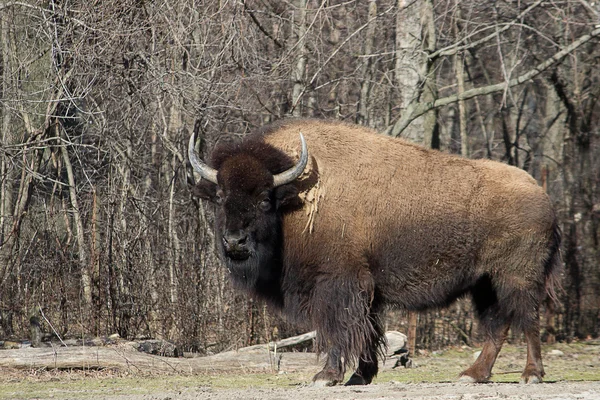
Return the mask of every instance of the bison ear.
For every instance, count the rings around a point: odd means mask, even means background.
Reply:
[[[212,202],[216,202],[217,185],[209,181],[202,179],[199,183],[192,187],[191,191],[193,196],[208,200]]]
[[[275,190],[275,197],[277,205],[277,209],[284,207],[295,207],[301,205],[301,201],[298,195],[299,191],[293,184],[288,184],[277,187]]]

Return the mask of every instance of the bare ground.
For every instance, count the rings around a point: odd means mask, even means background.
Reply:
[[[416,368],[408,369],[400,368],[392,369],[394,359],[386,362],[374,384],[364,387],[347,387],[317,388],[310,386],[310,377],[319,370],[320,363],[315,354],[283,353],[274,357],[258,351],[251,354],[232,353],[194,359],[166,359],[154,356],[151,364],[132,353],[124,353],[121,347],[116,352],[130,361],[129,367],[96,368],[88,363],[88,368],[74,368],[53,369],[46,366],[30,367],[22,365],[18,368],[7,366],[8,360],[18,355],[7,350],[0,352],[0,399],[111,399],[126,400],[209,399],[214,400],[237,399],[293,400],[314,399],[429,399],[433,400],[450,399],[507,399],[600,400],[600,342],[589,342],[555,345],[544,348],[544,360],[547,374],[544,383],[539,385],[520,385],[518,381],[525,359],[525,349],[521,346],[505,346],[497,362],[491,384],[460,384],[455,382],[457,374],[472,362],[476,348],[453,348],[435,352],[423,352],[414,357]],[[164,369],[149,368],[153,365],[163,365],[167,362],[176,367],[178,362],[188,367],[168,372]],[[18,359],[31,361],[36,359],[35,349],[23,349]],[[98,360],[102,353],[96,349]]]
[[[339,387],[320,389],[305,387],[289,389],[273,388],[251,388],[240,390],[221,390],[206,388],[199,388],[173,392],[167,392],[155,395],[141,395],[117,397],[124,400],[155,399],[206,399],[219,400],[224,399],[289,400],[303,400],[307,399],[324,400],[376,399],[380,400],[389,399],[433,400],[450,399],[465,400],[470,399],[489,400],[504,399],[531,400],[535,399],[574,400],[600,400],[600,383],[592,382],[544,384],[534,387],[515,384],[486,384],[482,385],[464,384],[407,384],[390,382],[377,384],[359,388],[351,387]]]

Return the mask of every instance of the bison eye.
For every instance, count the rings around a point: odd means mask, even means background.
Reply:
[[[259,208],[263,211],[269,211],[271,208],[271,202],[268,200],[270,199],[263,199],[259,204]]]

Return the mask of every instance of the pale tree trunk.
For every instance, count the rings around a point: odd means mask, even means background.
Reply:
[[[368,126],[369,122],[370,95],[373,77],[373,63],[374,65],[372,54],[375,35],[375,28],[376,26],[375,19],[377,15],[377,0],[369,0],[368,16],[368,20],[371,21],[367,27],[364,48],[364,60],[361,69],[361,75],[362,79],[359,102],[356,122],[360,124]]]
[[[179,265],[181,249],[176,227],[175,196],[178,165],[184,160],[181,155],[171,144],[172,157],[170,158],[171,166],[166,169],[173,172],[164,176],[168,179],[167,184],[169,188],[169,211],[168,218],[169,246],[171,250],[171,255],[169,259],[170,300],[175,312],[178,304],[178,293],[177,272]],[[171,100],[165,134],[167,139],[167,143],[171,143],[171,138],[176,138],[177,134],[182,131],[181,105],[178,98],[174,97]],[[172,70],[179,71],[180,65],[176,65],[176,60],[180,59],[174,54],[172,59],[173,61]]]
[[[460,154],[465,157],[469,156],[468,148],[467,125],[465,100],[458,100],[458,113],[460,137]],[[464,64],[461,53],[457,53],[454,57],[455,61],[455,71],[457,82],[457,92],[459,96],[465,91],[464,74]]]
[[[175,195],[175,176],[172,176],[169,193],[169,215],[168,219],[169,241],[171,251],[171,255],[169,258],[169,270],[170,292],[170,300],[173,307],[175,308],[178,303],[178,296],[177,271],[179,267],[179,261],[181,249],[180,248],[180,242],[176,228],[176,215],[174,207]],[[175,172],[177,166],[177,162],[174,156],[172,159],[172,167]]]
[[[434,100],[437,94],[433,64],[425,54],[434,50],[436,45],[436,40],[432,0],[418,0],[413,3],[407,0],[398,0],[397,4],[398,12],[396,19],[396,41],[395,80],[399,91],[401,107],[401,116],[406,113],[410,103],[421,102],[430,102]],[[438,140],[434,136],[437,130],[436,124],[436,112],[430,113],[414,119],[410,125],[400,129],[397,123],[387,129],[386,133],[392,136],[402,136],[413,142],[422,144],[429,147]]]
[[[422,17],[421,21],[422,25],[422,48],[427,54],[431,54],[437,48],[437,41],[433,0],[424,0],[421,9]],[[423,71],[423,89],[421,95],[421,100],[427,102],[434,101],[437,97],[437,85],[434,62],[423,55],[421,67]],[[422,126],[423,132],[423,145],[427,147],[439,148],[439,129],[437,119],[438,111],[434,109],[423,115],[423,122]]]
[[[419,0],[408,7],[410,0],[397,0],[396,35],[395,41],[396,45],[396,54],[394,74],[396,84],[399,90],[401,113],[404,113],[411,101],[418,97],[419,75],[419,66],[421,59],[419,55],[421,48],[421,40],[419,33],[421,30],[421,25],[418,10],[422,0]],[[423,122],[422,118],[413,121],[401,135],[411,141],[418,143],[424,143],[424,138],[422,126]]]
[[[460,139],[460,154],[465,157],[468,157],[468,145],[467,128],[466,107],[464,99],[459,99],[458,104],[458,112]],[[464,69],[464,61],[462,52],[457,52],[454,56],[454,65],[457,84],[457,93],[459,97],[465,92]],[[453,28],[455,37],[459,37],[460,35],[459,21],[461,18],[460,4],[458,0],[455,3],[456,11],[453,20]]]
[[[292,108],[291,112],[294,117],[298,117],[302,116],[301,98],[305,89],[304,77],[307,63],[307,52],[305,43],[306,37],[306,14],[307,0],[295,0],[294,2],[295,8],[293,29],[295,29],[298,39],[295,46],[296,56],[295,64],[292,71],[291,79],[293,83],[292,98]]]
[[[77,241],[78,251],[78,256],[81,272],[81,279],[83,294],[84,309],[87,316],[92,304],[92,295],[91,280],[88,261],[86,244],[84,236],[85,234],[81,218],[77,195],[76,184],[72,166],[66,145],[62,144],[60,146],[65,167],[69,186],[69,194],[73,218],[75,225],[75,233]],[[60,127],[57,123],[56,128],[56,137],[60,138],[61,132],[59,131]]]
[[[117,239],[119,254],[115,275],[116,281],[114,284],[118,294],[117,299],[117,303],[112,306],[119,312],[120,318],[130,318],[129,311],[122,308],[124,303],[129,300],[129,287],[125,283],[124,272],[127,266],[127,257],[130,243],[128,229],[129,229],[126,212],[126,207],[128,195],[130,188],[131,173],[130,160],[132,160],[133,152],[131,141],[127,139],[121,141],[126,147],[124,154],[117,145],[115,147],[120,154],[122,160],[118,167],[121,177],[121,184],[116,216],[120,229]]]
[[[176,183],[178,167],[183,161],[183,156],[174,144],[174,141],[183,128],[181,112],[182,106],[181,99],[175,96],[171,96],[170,105],[167,110],[163,102],[157,97],[157,101],[163,125],[162,135],[163,143],[172,155],[164,158],[163,169],[169,193],[168,228],[170,256],[168,261],[169,281],[169,297],[173,315],[177,315],[179,308],[179,302],[177,273],[179,269],[180,262],[181,246],[177,231],[177,217],[175,207],[175,201]],[[172,74],[170,83],[175,86],[176,74],[181,73],[181,57],[177,48],[171,51],[171,62],[170,69]],[[178,318],[174,317],[170,329],[169,337],[175,337],[178,331],[177,322]]]
[[[145,246],[144,256],[147,260],[145,264],[148,268],[148,283],[150,287],[150,298],[152,302],[149,313],[149,322],[151,334],[158,338],[162,338],[164,331],[164,327],[159,320],[158,306],[160,308],[157,275],[157,267],[155,262],[151,235],[147,234],[145,240]],[[157,174],[157,181],[160,173],[160,168],[157,157],[158,151],[157,145],[158,139],[158,132],[160,128],[156,118],[152,118],[150,132],[151,138],[151,151],[149,163],[152,167],[147,169],[148,171],[144,181],[143,190],[141,197],[145,199],[153,183],[152,175]],[[151,25],[151,53],[150,63],[155,66],[157,62],[154,57],[157,52],[157,36],[155,28]],[[156,91],[156,87],[153,85],[153,95],[149,102],[149,109],[162,111],[162,105],[159,100],[159,95]],[[144,208],[139,214],[142,225],[147,228],[151,225],[147,215],[150,215],[147,202],[143,202]],[[198,13],[195,9],[192,15],[197,20]]]

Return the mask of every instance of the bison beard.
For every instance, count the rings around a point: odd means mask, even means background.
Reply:
[[[539,335],[539,307],[547,291],[551,294],[559,272],[560,233],[549,198],[528,174],[516,168],[487,160],[469,160],[417,147],[401,140],[384,137],[362,127],[333,122],[294,120],[270,125],[241,141],[224,143],[213,150],[210,168],[198,158],[194,149],[195,137],[190,138],[189,156],[192,166],[204,179],[195,188],[196,195],[216,203],[216,230],[219,250],[236,286],[280,309],[290,319],[317,328],[317,347],[328,354],[324,369],[313,378],[317,384],[333,385],[342,382],[347,365],[358,367],[346,384],[369,384],[378,371],[377,359],[386,341],[379,314],[386,304],[411,311],[446,306],[461,296],[470,294],[486,337],[482,352],[474,364],[460,375],[463,382],[486,382],[491,375],[492,367],[511,326],[525,333],[528,351],[521,382],[540,383],[544,374]],[[298,132],[305,134],[311,158],[307,171],[308,153],[301,134],[302,152],[296,165],[288,155],[297,150]]]
[[[222,244],[219,246],[221,254],[225,254],[224,262],[231,276],[233,282],[238,289],[246,290],[253,294],[258,295],[272,305],[281,308],[282,304],[282,297],[280,287],[281,266],[280,255],[280,235],[275,234],[268,240],[256,241],[255,247],[250,252],[248,257],[244,259],[228,256],[224,249]],[[276,222],[273,227],[274,232],[279,232],[278,225]]]

